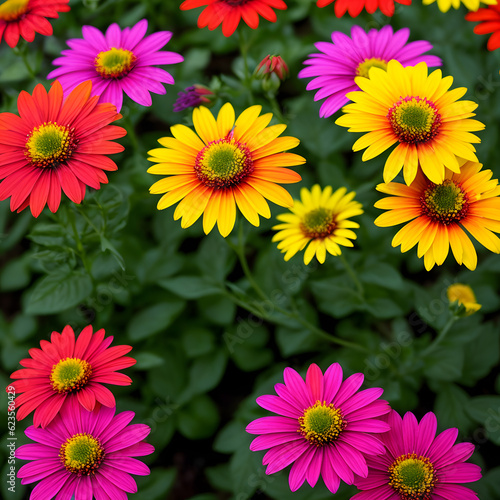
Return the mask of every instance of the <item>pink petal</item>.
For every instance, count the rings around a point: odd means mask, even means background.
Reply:
[[[298,420],[285,417],[268,416],[257,419],[251,422],[246,428],[246,432],[253,434],[266,434],[280,432],[296,432],[299,428]]]
[[[434,439],[436,433],[437,427],[437,420],[435,414],[431,412],[429,412],[422,418],[419,424],[418,431],[416,438],[415,447],[415,453],[421,456],[425,456],[428,450]]]
[[[457,464],[450,465],[444,468],[440,469],[438,475],[440,483],[465,483],[478,481],[482,477],[481,468],[477,465],[469,463],[455,463]]]
[[[294,464],[292,465],[289,477],[289,485],[292,492],[298,490],[305,480],[306,472],[313,457],[317,450],[313,447],[309,447],[307,451],[297,458]]]
[[[314,405],[315,401],[313,401],[304,381],[297,371],[291,368],[287,367],[284,371],[284,381],[286,386],[289,390],[297,399],[303,407],[304,409],[310,406]]]
[[[306,376],[306,385],[308,388],[312,398],[314,402],[318,401],[323,402],[323,375],[321,370],[317,365],[313,363],[308,369]]]
[[[342,384],[338,392],[333,401],[334,406],[338,408],[342,406],[342,403],[352,396],[360,388],[362,384],[364,379],[364,375],[360,373],[355,373],[346,379]]]
[[[255,438],[250,445],[250,450],[255,451],[268,449],[288,442],[299,440],[304,440],[303,436],[297,433],[277,433],[275,434],[269,434],[261,435]]]
[[[256,400],[257,404],[263,408],[278,414],[293,418],[297,418],[301,417],[303,413],[296,408],[292,406],[281,398],[277,396],[269,395],[259,396]]]
[[[333,363],[326,371],[324,375],[324,384],[323,397],[327,404],[331,403],[335,397],[342,383],[343,375],[341,366],[337,363]]]
[[[333,452],[331,448],[327,447],[324,451],[324,455],[321,467],[321,474],[326,486],[331,493],[335,494],[339,488],[340,482],[340,478],[335,472],[333,468],[332,461],[332,456]]]

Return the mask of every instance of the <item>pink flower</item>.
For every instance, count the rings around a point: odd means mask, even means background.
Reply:
[[[134,416],[134,412],[128,411],[115,415],[115,408],[101,407],[90,412],[82,408],[74,398],[61,411],[45,430],[31,426],[26,429],[25,434],[35,442],[21,446],[16,451],[16,458],[32,461],[20,468],[18,474],[22,484],[29,484],[40,480],[30,495],[30,500],[49,500],[55,497],[62,500],[70,500],[74,494],[75,500],[88,500],[94,498],[98,500],[122,500],[127,498],[126,493],[136,493],[137,484],[130,474],[139,475],[150,475],[150,470],[144,463],[131,457],[145,456],[154,452],[154,447],[142,440],[150,433],[150,428],[143,424],[128,425]]]
[[[376,417],[389,413],[390,409],[388,402],[378,399],[384,391],[377,387],[358,392],[364,378],[363,374],[357,373],[343,381],[342,369],[338,363],[333,363],[324,374],[315,363],[308,368],[305,382],[295,370],[287,367],[284,371],[284,384],[274,385],[278,396],[266,395],[258,397],[257,402],[260,406],[279,415],[260,418],[247,425],[247,432],[260,435],[251,442],[251,451],[269,449],[263,459],[267,474],[275,473],[293,463],[289,477],[291,491],[296,491],[306,480],[313,488],[321,475],[328,489],[333,493],[337,491],[341,480],[348,484],[353,484],[356,476],[366,477],[368,473],[366,455],[379,455],[384,453],[385,449],[380,440],[370,434],[389,431],[389,425]]]
[[[388,423],[392,430],[380,437],[387,448],[384,456],[368,457],[369,472],[367,478],[360,478],[354,483],[361,491],[350,500],[477,500],[477,495],[471,490],[459,484],[477,481],[481,478],[480,466],[464,462],[473,454],[474,445],[470,443],[461,443],[454,445],[459,431],[454,428],[445,430],[436,437],[437,422],[435,414],[429,411],[419,422],[411,412],[406,413],[403,420],[395,410],[388,415]]]
[[[92,326],[85,327],[76,341],[73,329],[66,325],[61,334],[52,331],[51,342],[44,340],[40,342],[41,349],[33,348],[28,351],[31,357],[21,360],[20,364],[25,368],[13,372],[10,378],[19,379],[9,384],[15,388],[16,397],[17,419],[22,420],[35,409],[33,419],[35,427],[46,427],[69,401],[76,400],[87,410],[92,411],[99,403],[108,407],[114,407],[116,403],[112,392],[101,384],[130,385],[132,381],[128,376],[117,371],[131,366],[136,363],[135,359],[125,356],[133,347],[125,345],[109,347],[113,340],[112,336],[105,338],[105,331],[101,329],[92,334]]]
[[[80,83],[87,80],[92,80],[92,95],[101,95],[100,101],[113,103],[120,112],[124,92],[133,100],[143,106],[152,106],[152,99],[150,93],[165,94],[166,90],[162,83],[174,84],[174,80],[170,73],[154,66],[183,62],[183,57],[177,53],[159,50],[170,40],[172,33],[168,31],[161,31],[145,37],[148,25],[147,20],[141,20],[134,27],[121,30],[117,23],[110,25],[104,34],[93,26],[82,26],[83,39],[71,39],[66,42],[71,49],[62,51],[62,56],[54,60],[53,64],[61,67],[50,72],[47,78],[58,78],[66,94]]]

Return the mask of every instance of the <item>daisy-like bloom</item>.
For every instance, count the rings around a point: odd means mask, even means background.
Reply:
[[[471,287],[464,284],[456,283],[451,285],[447,289],[447,296],[451,304],[452,303],[457,302],[459,306],[463,306],[465,310],[464,316],[468,316],[480,310],[482,306],[478,304],[474,293]]]
[[[19,468],[18,477],[22,479],[21,484],[29,484],[40,481],[31,492],[30,500],[49,500],[55,497],[61,499],[90,500],[127,499],[127,493],[137,493],[137,485],[131,475],[150,475],[150,470],[143,462],[134,458],[149,455],[154,452],[154,446],[143,441],[151,430],[149,426],[142,424],[129,424],[135,414],[130,410],[115,415],[115,408],[100,407],[91,412],[84,409],[74,400],[61,410],[47,429],[42,429],[31,426],[26,429],[25,434],[34,442],[19,447],[16,451],[16,458],[31,461]]]
[[[495,4],[485,8],[481,8],[475,12],[469,12],[465,17],[466,20],[473,22],[477,22],[481,23],[474,27],[474,33],[480,35],[492,33],[487,43],[487,49],[491,51],[500,48],[500,5]]]
[[[178,93],[178,97],[173,106],[173,112],[179,112],[192,107],[192,108],[197,107],[203,104],[207,105],[211,105],[211,101],[216,95],[209,89],[203,85],[195,84]]]
[[[365,379],[362,373],[356,373],[343,381],[342,369],[338,363],[333,363],[324,374],[319,367],[313,363],[308,369],[305,382],[295,370],[287,367],[284,372],[284,384],[275,384],[277,395],[264,395],[257,398],[257,403],[262,407],[279,415],[260,418],[250,423],[245,430],[251,434],[260,434],[251,442],[250,449],[254,451],[268,449],[262,464],[267,465],[266,474],[278,472],[293,463],[289,477],[291,491],[296,491],[306,480],[314,488],[321,474],[328,489],[333,493],[337,492],[341,480],[348,484],[353,484],[356,475],[366,477],[368,473],[366,456],[383,454],[385,450],[380,440],[372,434],[387,432],[389,425],[378,418],[391,410],[387,402],[379,399],[384,390],[377,388],[372,388],[357,392]]]
[[[437,1],[438,7],[440,11],[445,13],[452,7],[457,10],[462,4],[468,9],[472,11],[477,11],[482,3],[489,5],[493,5],[497,4],[497,0],[423,0],[423,5],[428,5],[433,3]]]
[[[331,36],[332,42],[319,42],[315,44],[320,53],[311,54],[304,64],[309,66],[299,72],[299,78],[316,77],[306,86],[307,90],[319,89],[315,97],[315,101],[326,98],[320,109],[320,117],[329,117],[350,101],[345,94],[359,89],[354,79],[359,76],[368,78],[370,68],[374,66],[386,70],[388,61],[393,59],[397,60],[404,66],[412,66],[424,61],[429,67],[442,65],[442,60],[436,56],[423,54],[432,49],[432,45],[426,41],[417,41],[406,44],[410,34],[409,28],[404,28],[394,33],[392,26],[388,25],[379,30],[371,29],[367,34],[360,26],[353,26],[351,32],[351,38],[341,32],[333,32]]]
[[[107,155],[122,152],[124,146],[111,141],[126,135],[126,129],[109,124],[121,118],[114,105],[107,103],[97,103],[99,97],[91,97],[91,82],[85,82],[78,86],[64,100],[62,86],[56,80],[48,93],[41,83],[36,86],[32,95],[24,91],[20,93],[17,103],[20,116],[6,112],[0,114],[0,179],[4,179],[0,184],[0,201],[11,197],[10,208],[19,212],[29,205],[33,216],[38,217],[47,203],[51,212],[56,212],[61,202],[61,189],[74,203],[81,203],[85,196],[86,186],[96,189],[100,189],[100,184],[109,182],[104,171],[117,170],[117,166]]]
[[[411,412],[405,413],[403,420],[394,409],[387,417],[391,430],[380,437],[386,447],[385,455],[367,458],[369,472],[367,478],[358,478],[355,484],[361,492],[353,496],[351,500],[470,500],[477,500],[477,494],[460,484],[478,481],[481,477],[481,470],[479,466],[464,462],[474,453],[474,444],[467,443],[454,444],[458,435],[458,429],[454,428],[448,429],[436,436],[437,424],[436,416],[430,411],[419,422]]]
[[[170,73],[155,66],[183,62],[183,57],[177,53],[159,50],[170,41],[172,33],[168,31],[157,32],[145,37],[148,26],[147,20],[141,20],[135,26],[121,30],[117,23],[110,25],[104,34],[93,26],[82,26],[83,39],[71,39],[66,42],[70,49],[61,51],[62,56],[54,60],[53,64],[59,67],[48,74],[47,79],[58,78],[66,94],[82,82],[88,80],[93,83],[92,95],[101,95],[101,102],[111,102],[120,111],[123,104],[123,91],[134,101],[143,106],[152,106],[152,99],[150,93],[165,94],[166,90],[162,83],[174,84],[174,79]]]
[[[379,7],[383,14],[390,17],[394,14],[395,8],[394,2],[405,5],[411,5],[411,0],[317,0],[317,6],[322,8],[330,4],[335,1],[335,14],[337,17],[341,17],[347,12],[353,17],[357,17],[365,7],[368,13],[373,14]]]
[[[115,398],[109,389],[101,384],[130,385],[132,381],[127,375],[117,372],[136,364],[135,359],[125,356],[133,347],[125,345],[109,347],[113,340],[112,336],[105,338],[105,331],[101,329],[93,333],[92,326],[85,327],[75,341],[75,335],[71,326],[66,326],[61,334],[52,331],[51,342],[44,340],[40,342],[41,349],[33,348],[29,350],[30,358],[24,359],[19,363],[25,368],[13,372],[11,378],[16,380],[9,385],[14,386],[16,395],[17,420],[22,420],[35,409],[33,419],[35,427],[47,427],[61,409],[74,400],[91,412],[99,403],[108,407],[115,407]]]
[[[425,268],[429,271],[435,264],[440,265],[445,261],[450,247],[457,262],[473,271],[477,264],[477,255],[473,245],[464,229],[488,249],[495,253],[500,253],[500,240],[494,233],[500,233],[500,186],[497,179],[493,179],[491,170],[481,170],[482,164],[474,162],[467,162],[462,166],[459,174],[447,170],[445,180],[437,184],[431,182],[419,171],[414,181],[408,186],[399,183],[379,184],[376,190],[393,196],[379,200],[374,206],[378,208],[388,210],[374,221],[377,226],[386,227],[408,222],[395,236],[392,241],[392,246],[401,245],[401,251],[406,252],[418,244],[417,254],[420,259],[423,255]]]
[[[193,110],[193,121],[196,133],[184,125],[175,125],[170,129],[173,137],[165,137],[158,140],[163,147],[149,151],[149,160],[158,164],[148,169],[151,174],[169,175],[156,183],[149,189],[152,194],[166,193],[160,199],[157,206],[160,211],[180,201],[174,213],[174,220],[181,218],[182,228],[190,227],[203,213],[203,229],[207,235],[217,223],[220,234],[226,237],[234,227],[237,206],[247,220],[255,226],[259,226],[259,215],[269,219],[271,214],[266,199],[281,206],[292,207],[293,200],[289,193],[276,183],[295,183],[301,180],[300,175],[286,167],[299,165],[305,162],[304,158],[296,154],[284,152],[297,146],[300,141],[293,137],[277,137],[286,129],[286,125],[279,124],[267,127],[272,118],[271,112],[260,116],[261,106],[255,105],[243,111],[235,121],[235,113],[232,104],[226,103],[220,110],[216,119],[206,107],[201,106]]]
[[[405,183],[409,186],[415,178],[419,164],[430,181],[439,184],[445,179],[445,167],[457,173],[461,170],[457,156],[472,161],[478,162],[473,144],[481,141],[471,131],[483,130],[484,125],[476,120],[470,120],[477,105],[474,101],[458,101],[468,90],[462,87],[449,91],[454,79],[450,76],[442,78],[441,70],[436,70],[429,75],[427,66],[424,61],[414,66],[403,67],[400,62],[393,60],[387,64],[387,72],[374,66],[370,71],[369,79],[357,77],[355,82],[363,90],[350,93],[346,96],[354,102],[343,108],[344,115],[337,119],[336,124],[350,128],[349,132],[368,132],[356,141],[353,147],[354,152],[367,148],[362,157],[363,162],[374,158],[395,144],[397,145],[386,161],[383,176],[386,183],[394,179],[403,167]]]
[[[20,36],[28,42],[33,42],[36,33],[48,36],[52,35],[53,31],[51,24],[46,18],[58,18],[58,12],[65,12],[70,11],[69,0],[6,0],[0,6],[0,42],[3,37],[7,44],[11,47],[16,47]]]
[[[232,35],[238,26],[241,19],[252,29],[257,29],[259,22],[259,15],[271,22],[276,22],[277,18],[276,14],[273,9],[286,10],[287,6],[283,0],[185,0],[180,6],[180,10],[188,10],[204,6],[206,6],[199,16],[197,25],[200,28],[208,27],[209,30],[215,30],[222,22],[222,32],[224,36],[228,37]]]
[[[341,254],[340,245],[352,247],[351,239],[356,239],[356,234],[352,229],[359,228],[359,224],[347,219],[363,213],[361,203],[353,200],[355,192],[348,193],[345,187],[339,188],[332,195],[332,187],[328,186],[322,191],[319,185],[314,185],[311,191],[304,187],[301,191],[301,201],[295,200],[290,213],[281,214],[276,217],[283,223],[272,227],[279,232],[273,236],[272,242],[279,241],[278,247],[285,255],[283,259],[288,260],[308,245],[304,255],[304,262],[307,266],[315,255],[320,263],[325,263],[326,252],[336,256]]]

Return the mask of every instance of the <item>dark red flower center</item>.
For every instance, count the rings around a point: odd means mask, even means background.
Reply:
[[[332,210],[320,207],[307,212],[302,218],[300,227],[304,235],[312,239],[325,238],[333,233],[337,225],[333,218],[335,218]]]
[[[434,221],[446,225],[459,221],[466,217],[469,209],[468,195],[463,189],[460,184],[450,179],[446,179],[440,184],[429,183],[428,187],[420,197],[420,202],[423,214],[428,216]]]
[[[94,474],[99,467],[105,455],[105,453],[98,439],[87,433],[78,433],[67,439],[60,448],[59,457],[67,471],[77,474],[78,476]]]
[[[230,6],[240,6],[246,4],[246,3],[251,0],[221,0],[222,2],[227,4]]]

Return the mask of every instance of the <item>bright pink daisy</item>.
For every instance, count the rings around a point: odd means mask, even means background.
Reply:
[[[66,42],[70,49],[61,51],[62,56],[54,60],[53,64],[61,67],[49,73],[47,79],[58,78],[66,94],[83,81],[90,80],[93,85],[93,95],[101,95],[101,102],[111,102],[120,112],[122,105],[124,92],[134,101],[144,106],[152,106],[152,99],[150,93],[165,94],[166,90],[162,83],[174,84],[174,80],[171,74],[154,66],[183,62],[183,57],[177,53],[159,50],[167,44],[173,34],[168,31],[161,31],[145,37],[149,22],[145,19],[138,22],[134,27],[121,30],[117,23],[110,25],[104,34],[93,26],[82,26],[83,39],[71,39]]]
[[[382,456],[367,458],[369,472],[367,478],[358,478],[355,483],[358,488],[363,491],[355,495],[351,500],[477,500],[476,493],[460,484],[478,481],[481,477],[480,466],[465,462],[473,453],[474,445],[470,443],[454,444],[458,435],[458,430],[454,428],[445,430],[436,437],[437,421],[434,413],[428,412],[419,423],[411,412],[406,413],[403,420],[395,410],[388,415],[388,423],[391,428],[390,432],[383,434],[381,438],[386,447],[386,453]]]
[[[327,42],[318,42],[314,45],[321,52],[312,54],[304,63],[307,67],[299,72],[299,78],[316,77],[306,86],[307,90],[319,89],[315,96],[314,101],[325,99],[320,109],[320,117],[329,117],[350,101],[346,96],[348,92],[359,90],[355,82],[355,78],[360,76],[368,78],[370,67],[376,67],[386,69],[388,61],[395,59],[405,66],[412,66],[425,61],[428,67],[439,66],[443,63],[439,57],[431,55],[423,55],[433,47],[428,41],[418,41],[407,43],[411,31],[407,27],[393,33],[393,28],[388,25],[379,30],[371,29],[367,34],[360,26],[353,26],[351,32],[351,38],[342,32],[333,32],[331,36],[333,43]]]
[[[341,480],[348,484],[353,484],[356,476],[366,477],[368,473],[366,455],[381,455],[386,450],[379,439],[370,434],[387,432],[389,424],[377,418],[391,411],[388,402],[378,399],[384,391],[379,388],[372,388],[357,392],[365,379],[362,373],[356,373],[343,381],[342,369],[338,363],[333,363],[324,374],[315,363],[308,368],[305,382],[295,370],[287,367],[284,372],[284,383],[274,385],[278,396],[266,395],[258,397],[257,402],[260,406],[279,415],[260,418],[250,423],[245,430],[252,434],[261,434],[249,445],[252,451],[270,449],[263,457],[263,464],[267,465],[266,474],[278,472],[292,463],[289,479],[290,489],[295,492],[306,480],[313,488],[321,475],[328,489],[333,493],[337,491]]]
[[[130,474],[139,475],[150,475],[149,467],[133,457],[149,455],[154,452],[154,447],[142,440],[152,431],[149,426],[142,424],[128,425],[134,416],[134,412],[128,411],[115,415],[115,408],[100,407],[91,412],[83,409],[74,399],[60,411],[47,429],[42,429],[31,426],[26,429],[25,434],[35,442],[21,446],[16,451],[16,458],[32,461],[19,469],[18,477],[22,479],[21,484],[29,484],[39,481],[31,493],[30,500],[49,500],[57,496],[57,500],[70,500],[74,494],[75,500],[127,500],[127,493],[137,493],[137,484]]]
[[[13,372],[10,378],[19,379],[9,385],[15,386],[15,393],[20,395],[16,397],[17,419],[22,420],[35,409],[33,419],[35,427],[47,427],[61,409],[72,400],[76,400],[87,410],[92,411],[98,403],[108,407],[115,407],[115,399],[111,391],[101,384],[130,385],[132,381],[130,377],[117,371],[134,365],[137,360],[125,356],[133,347],[125,345],[109,347],[113,340],[112,336],[105,338],[105,332],[102,328],[94,333],[90,325],[83,329],[75,342],[75,333],[70,326],[66,326],[61,334],[52,331],[51,342],[44,340],[40,342],[41,349],[33,348],[29,350],[30,358],[21,360],[20,364],[25,368]]]

